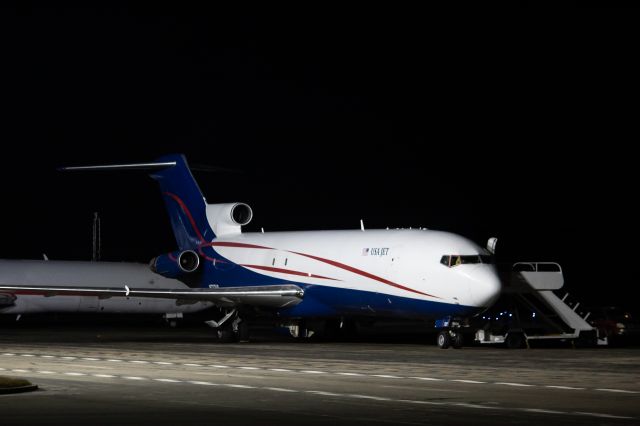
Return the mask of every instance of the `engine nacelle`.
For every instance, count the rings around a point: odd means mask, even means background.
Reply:
[[[227,203],[223,204],[208,204],[206,207],[206,214],[209,224],[214,232],[218,237],[222,235],[237,234],[241,232],[241,226],[247,225],[251,220],[253,215],[251,207],[244,203]]]
[[[200,258],[197,253],[191,250],[186,250],[184,251],[177,251],[156,257],[150,261],[150,269],[154,272],[168,278],[175,278],[182,275],[192,273],[198,269],[200,262]]]

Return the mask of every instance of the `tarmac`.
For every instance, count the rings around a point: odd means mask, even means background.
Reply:
[[[566,347],[513,350],[490,347],[471,347],[443,350],[417,339],[371,340],[352,342],[301,343],[267,333],[249,343],[225,344],[216,342],[210,328],[191,326],[175,329],[154,324],[58,324],[21,326],[4,323],[0,329],[0,375],[26,378],[40,387],[36,392],[0,396],[0,424],[5,425],[167,424],[353,425],[428,424],[485,425],[506,424],[531,425],[634,425],[640,422],[640,348],[608,348],[576,349]]]

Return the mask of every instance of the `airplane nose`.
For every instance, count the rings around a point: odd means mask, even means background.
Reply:
[[[498,275],[496,271],[493,267],[482,267],[474,271],[470,284],[469,290],[475,306],[486,308],[491,306],[496,301],[500,294],[502,286]]]

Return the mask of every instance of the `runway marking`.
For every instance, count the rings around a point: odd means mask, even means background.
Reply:
[[[343,394],[336,393],[323,391],[311,390],[307,390],[303,391],[306,393],[310,393],[319,395],[330,396],[343,396]]]
[[[279,392],[285,392],[296,393],[300,391],[295,390],[282,388],[270,387],[263,387],[263,389]]]
[[[544,387],[550,388],[568,390],[585,390],[585,388],[581,387],[560,386],[551,385],[547,385]]]
[[[367,399],[382,401],[389,401],[393,400],[391,398],[383,397],[372,396],[368,395],[352,394],[345,395],[352,398]]]
[[[619,416],[608,414],[601,413],[583,412],[573,412],[571,413],[576,414],[590,416],[602,418],[606,418],[625,419],[633,419],[633,417],[623,416]]]
[[[300,390],[272,387],[260,387],[238,384],[225,384],[201,381],[183,381],[167,378],[152,378],[133,376],[118,376],[102,374],[91,374],[90,376],[101,378],[110,378],[139,381],[150,380],[167,383],[184,383],[207,386],[224,386],[229,388],[242,389],[261,389],[275,392],[304,393],[334,397],[357,399],[364,399],[388,402],[398,402],[412,404],[427,405],[461,407],[474,409],[512,411],[521,411],[534,413],[560,415],[585,416],[600,418],[620,419],[631,420],[636,418],[629,416],[621,416],[612,414],[588,412],[550,410],[541,408],[512,408],[461,402],[422,401],[418,400],[396,399],[372,395],[352,394],[345,394],[316,390]],[[13,369],[9,371],[22,373],[61,374],[72,376],[88,376],[88,374],[76,372],[64,372],[62,373],[44,370],[37,371],[21,369]],[[603,389],[596,390],[617,391],[621,391],[616,389]],[[627,391],[633,393],[639,392]]]
[[[499,407],[484,405],[468,403],[458,402],[456,403],[450,403],[451,405],[469,408],[484,409],[504,410],[503,409],[502,407]]]
[[[624,393],[635,394],[640,393],[640,392],[636,391],[624,390],[616,389],[602,388],[598,388],[593,390],[598,391],[611,392],[620,393]]]
[[[518,387],[535,387],[536,385],[529,384],[525,384],[508,382],[495,382],[492,384],[501,385],[511,386]]]
[[[5,368],[0,367],[0,371],[5,371]]]
[[[152,363],[158,365],[180,365],[192,367],[210,367],[223,369],[232,368],[243,370],[264,370],[287,373],[322,374],[332,374],[344,376],[385,378],[394,379],[409,379],[425,381],[445,381],[470,384],[488,384],[517,387],[534,387],[539,386],[551,389],[568,390],[573,390],[578,391],[585,390],[626,394],[640,394],[640,391],[608,388],[591,388],[556,385],[542,385],[518,383],[506,382],[488,382],[475,380],[459,379],[446,379],[430,377],[423,377],[415,376],[409,377],[380,374],[367,374],[351,372],[331,372],[315,370],[295,370],[280,368],[269,368],[249,366],[233,366],[217,364],[206,365],[194,363],[186,363],[178,364],[174,362],[162,361],[133,360],[113,359],[86,357],[47,355],[25,353],[19,354],[6,352],[1,354],[3,356],[38,357],[48,359],[75,360],[87,361],[118,362],[126,362],[136,364],[147,364]],[[0,368],[3,371],[28,372],[28,370],[8,370]]]
[[[417,404],[434,405],[438,405],[443,406],[441,405],[446,405],[448,404],[444,402],[424,401],[413,400],[409,400],[399,399],[401,400],[397,400],[397,402],[401,402],[408,403]]]
[[[538,413],[551,414],[568,414],[560,411],[543,409],[531,408],[525,408],[520,410],[523,410],[521,411]]]

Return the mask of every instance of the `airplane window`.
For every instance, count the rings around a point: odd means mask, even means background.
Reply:
[[[490,264],[494,263],[494,261],[493,256],[489,255],[480,255],[480,260],[481,258],[482,263],[486,264]]]
[[[446,266],[451,267],[456,266],[462,264],[489,264],[493,263],[493,257],[489,255],[443,255],[440,261],[440,263]]]

